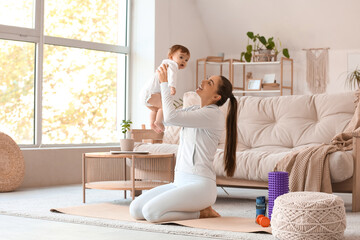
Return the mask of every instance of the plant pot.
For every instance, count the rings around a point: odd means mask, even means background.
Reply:
[[[262,62],[268,62],[272,60],[273,55],[271,54],[272,52],[272,50],[266,49],[262,49],[258,50],[258,52],[259,54],[257,56],[255,55],[258,59],[257,61]]]
[[[134,139],[120,139],[120,143],[121,151],[133,151],[134,145]]]

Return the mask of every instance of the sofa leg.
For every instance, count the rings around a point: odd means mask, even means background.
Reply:
[[[360,212],[360,195],[358,194],[354,194],[353,192],[352,197],[352,211],[355,212]]]
[[[354,164],[354,169],[352,182],[353,186],[352,193],[352,211],[355,212],[359,212],[360,210],[360,139],[357,135],[356,137],[353,137],[353,144]]]

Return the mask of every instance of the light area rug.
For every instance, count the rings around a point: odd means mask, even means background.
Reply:
[[[275,239],[271,234],[255,233],[244,233],[228,231],[212,230],[171,225],[147,224],[146,223],[105,219],[86,217],[49,212],[53,208],[61,208],[82,205],[82,189],[81,185],[64,186],[47,188],[25,189],[7,193],[0,193],[0,214],[56,221],[83,224],[142,231],[158,232],[176,235],[186,235],[204,237],[216,239],[236,239],[273,240]],[[245,189],[226,188],[230,195],[226,195],[219,187],[217,201],[213,207],[223,216],[230,217],[253,218],[255,215],[255,200],[256,196],[267,195],[267,191],[263,190]],[[132,199],[123,199],[123,191],[86,190],[87,204],[97,204],[108,203],[128,206]],[[340,195],[344,200],[346,204],[347,228],[345,231],[345,240],[360,239],[360,213],[354,213],[350,212],[351,205],[351,199],[350,195]]]
[[[223,216],[218,218],[209,218],[175,221],[165,222],[161,224],[167,224],[171,223],[180,225],[188,227],[212,230],[230,231],[237,232],[264,232],[271,233],[271,227],[267,227],[265,228],[255,223],[254,218],[250,218],[230,217]],[[82,216],[117,220],[126,221],[137,222],[141,222],[145,224],[151,224],[145,221],[137,221],[132,218],[129,213],[129,207],[125,205],[121,205],[112,203],[102,203],[100,204],[90,204],[78,206],[63,208],[51,209],[52,212]]]

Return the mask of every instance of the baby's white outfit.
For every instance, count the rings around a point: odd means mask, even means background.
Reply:
[[[142,102],[147,106],[151,106],[148,102],[148,101],[151,97],[151,95],[156,93],[160,93],[160,85],[159,78],[157,72],[155,72],[154,76],[145,86],[142,90],[141,95],[141,102]],[[167,71],[168,79],[168,86],[176,88],[177,77],[178,69],[179,71],[178,65],[175,61],[168,59],[164,59],[161,64],[158,68],[164,64],[168,65]]]

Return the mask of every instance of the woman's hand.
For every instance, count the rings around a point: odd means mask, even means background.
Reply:
[[[157,71],[159,78],[160,83],[164,82],[168,82],[167,75],[167,66],[166,64],[162,64],[157,70]]]

